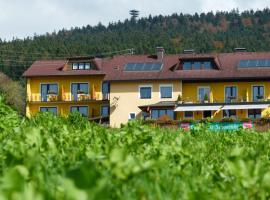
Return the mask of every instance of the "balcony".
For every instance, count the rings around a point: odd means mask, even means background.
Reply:
[[[109,99],[109,94],[103,94],[101,95],[98,93],[94,95],[88,94],[78,94],[75,96],[69,93],[66,93],[62,95],[56,94],[48,94],[45,96],[40,95],[42,94],[32,94],[27,96],[27,102],[36,103],[46,102],[53,103],[57,102],[61,103],[70,102],[91,102],[104,101],[108,101]]]
[[[188,97],[182,98],[181,101],[177,101],[177,104],[207,104],[226,103],[230,104],[231,103],[254,103],[259,102],[257,103],[269,102],[270,100],[270,98],[265,98],[262,96],[256,96],[256,99],[242,98],[238,98],[231,96],[233,97],[228,97],[228,98],[223,100],[214,98],[215,97],[210,97],[209,99],[203,100],[194,100],[194,98]]]

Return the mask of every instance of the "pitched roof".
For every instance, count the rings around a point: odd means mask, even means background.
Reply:
[[[270,78],[270,67],[260,68],[249,68],[241,69],[237,68],[238,63],[240,60],[257,59],[270,59],[270,52],[238,52],[236,53],[205,54],[189,54],[169,55],[165,55],[163,61],[164,65],[161,71],[155,72],[125,72],[124,69],[125,64],[129,62],[147,62],[156,61],[156,59],[145,55],[125,55],[117,56],[111,59],[103,60],[103,70],[106,74],[105,79],[112,81],[134,80],[163,79],[197,80],[223,79],[247,79]],[[210,58],[214,59],[219,69],[217,70],[173,70],[174,66],[176,66],[181,60],[190,59],[197,59],[200,58]],[[114,66],[118,66],[118,69],[114,69]]]
[[[23,76],[27,77],[44,76],[59,76],[78,75],[105,75],[101,70],[63,70],[64,67],[68,60],[47,60],[45,61],[36,61],[24,72]],[[100,68],[99,63],[100,65],[100,62],[98,58],[95,62],[97,66],[98,69]]]
[[[187,80],[220,80],[229,79],[227,80],[236,79],[253,79],[270,78],[270,67],[258,68],[237,68],[238,62],[241,60],[264,59],[270,59],[270,52],[235,52],[237,53],[203,54],[187,54],[165,55],[162,61],[164,65],[160,71],[131,71],[125,71],[124,68],[127,63],[159,62],[156,56],[142,55],[120,55],[109,58],[98,59],[98,58],[93,59],[97,67],[97,70],[72,70],[68,71],[62,70],[64,66],[69,60],[51,61],[36,61],[23,75],[28,77],[35,76],[46,76],[79,75],[105,75],[105,80],[114,81],[150,80],[172,79]],[[190,59],[201,59],[209,58],[213,59],[217,65],[219,69],[209,70],[175,70],[176,66],[180,63],[181,60]]]

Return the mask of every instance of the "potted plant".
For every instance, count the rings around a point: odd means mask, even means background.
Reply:
[[[84,94],[86,93],[82,90],[78,90],[77,93],[78,94]]]
[[[209,98],[207,93],[205,93],[204,98],[204,103],[209,103]]]
[[[180,93],[177,98],[177,102],[178,104],[182,104],[182,97]]]
[[[52,95],[56,95],[56,92],[52,90],[48,90],[47,94]]]

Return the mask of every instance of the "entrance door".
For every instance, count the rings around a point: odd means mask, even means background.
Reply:
[[[203,111],[203,118],[211,118],[211,116],[212,112],[210,111]]]

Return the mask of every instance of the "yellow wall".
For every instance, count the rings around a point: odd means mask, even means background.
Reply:
[[[40,107],[57,107],[57,111],[59,115],[63,116],[67,116],[70,112],[71,106],[88,106],[89,117],[99,116],[100,114],[101,106],[104,105],[105,105],[105,103],[103,104],[99,102],[78,102],[60,103],[53,103],[44,102],[40,103],[31,103],[29,104],[30,116],[32,116],[39,112],[40,111]]]
[[[126,123],[129,119],[129,114],[133,112],[136,113],[136,118],[139,119],[141,118],[141,110],[137,107],[139,106],[153,104],[157,103],[161,101],[176,101],[178,95],[182,93],[182,84],[180,80],[176,81],[175,79],[170,81],[151,81],[117,82],[111,82],[110,89],[110,106],[111,104],[110,111],[110,125],[113,127],[119,127],[121,123]],[[173,97],[170,99],[160,99],[159,87],[163,84],[169,84],[173,85]],[[148,85],[152,86],[152,99],[139,99],[139,86],[143,86]]]
[[[270,99],[270,82],[217,82],[201,83],[195,82],[197,83],[183,83],[183,89],[182,87],[183,95],[183,100],[187,102],[199,103],[198,102],[198,88],[201,87],[210,87],[211,92],[213,97],[213,102],[222,103],[225,101],[225,87],[228,86],[236,86],[237,88],[237,101],[241,103],[242,99],[247,99],[247,101],[252,101],[252,87],[257,85],[261,85],[264,86],[264,91],[265,99]],[[236,110],[236,111],[238,118],[247,118],[248,116],[247,110]],[[222,111],[218,111],[215,116],[214,114],[214,110],[212,114],[214,119],[222,119],[223,115]],[[194,112],[194,119],[199,120],[197,119],[202,119],[202,112]],[[265,109],[262,113],[263,116],[268,115],[266,114],[270,112],[270,109]],[[183,112],[182,113],[178,113],[178,119],[184,119]]]
[[[219,102],[224,102],[225,98],[225,87],[228,86],[237,86],[237,100],[241,100],[248,92],[248,100],[252,102],[252,86],[261,85],[263,85],[265,90],[265,98],[269,98],[270,100],[270,82],[213,82],[209,83],[183,83],[183,100],[196,102],[198,99],[198,87],[203,87],[201,86],[210,87],[210,89],[213,94],[213,100]]]
[[[98,75],[96,76],[58,76],[52,77],[35,77],[27,79],[27,99],[31,101],[27,103],[26,112],[26,116],[32,116],[38,112],[40,106],[44,106],[44,107],[48,106],[58,107],[58,113],[62,115],[66,115],[69,113],[71,105],[89,105],[89,116],[93,115],[92,114],[92,109],[95,109],[94,114],[99,114],[100,110],[100,104],[97,102],[88,103],[84,102],[67,102],[71,100],[71,83],[89,83],[89,94],[93,95],[94,90],[97,100],[101,100],[102,96],[101,92],[103,76]],[[58,98],[64,100],[57,102],[40,102],[41,98],[41,83],[54,83],[58,84]]]

